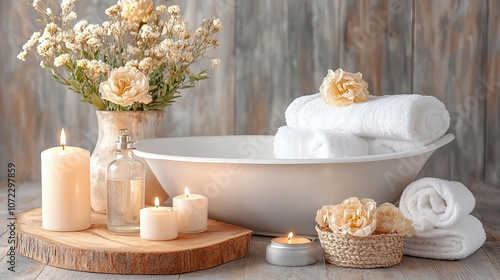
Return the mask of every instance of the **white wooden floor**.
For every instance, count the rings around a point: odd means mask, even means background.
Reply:
[[[119,275],[90,273],[61,269],[45,265],[36,261],[17,255],[14,273],[8,270],[7,258],[5,254],[8,252],[7,209],[7,184],[2,183],[0,189],[0,257],[0,279],[90,279],[94,280],[105,279],[251,279],[397,279],[500,279],[500,189],[479,184],[470,188],[476,196],[476,207],[473,214],[481,220],[487,232],[487,241],[480,249],[466,259],[457,261],[445,261],[415,258],[404,256],[401,263],[390,268],[368,269],[352,269],[342,268],[326,263],[323,258],[319,242],[315,240],[317,251],[317,261],[315,265],[300,267],[279,267],[268,264],[265,259],[265,249],[271,238],[260,236],[252,236],[251,249],[249,256],[210,269],[178,275]],[[41,189],[38,183],[18,185],[16,192],[16,212],[33,208],[41,205]]]

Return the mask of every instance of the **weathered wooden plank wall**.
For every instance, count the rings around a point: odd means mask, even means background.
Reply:
[[[175,0],[168,3],[179,5],[190,25],[194,28],[200,25],[202,18],[219,17],[223,23],[224,28],[218,37],[221,46],[207,54],[211,58],[219,58],[224,62],[210,73],[211,79],[207,81],[203,81],[195,88],[184,91],[182,96],[174,106],[167,108],[164,120],[164,127],[165,135],[171,136],[202,135],[215,135],[234,134],[234,109],[235,65],[236,61],[234,53],[235,31],[234,27],[235,17],[235,3],[231,0],[224,0],[220,1],[214,0],[194,0],[187,1]],[[202,66],[196,69],[200,71],[210,67],[210,60]],[[163,1],[155,1],[162,3]]]
[[[485,164],[485,181],[490,184],[500,186],[500,92],[499,94],[500,83],[500,1],[491,0],[488,7],[487,46],[487,66],[486,74],[482,80],[485,91],[479,96],[478,100],[486,100],[486,129]]]
[[[413,91],[434,95],[445,103],[450,114],[452,122],[450,130],[456,137],[456,141],[435,153],[438,160],[430,162],[427,166],[429,173],[464,180],[482,180],[484,165],[484,114],[485,110],[484,101],[479,101],[478,97],[484,90],[480,83],[485,74],[487,1],[463,1],[448,0],[444,1],[415,1],[415,17],[413,81]],[[474,107],[470,106],[469,102],[474,102]]]
[[[370,94],[379,95],[402,93],[411,93],[411,64],[412,52],[411,48],[412,20],[412,2],[404,0],[394,1],[381,0],[377,1],[343,1],[341,14],[346,16],[341,22],[340,36],[341,46],[341,67],[350,71],[362,72],[369,85]]]
[[[209,56],[220,58],[223,63],[211,73],[211,79],[200,83],[196,88],[185,91],[177,103],[167,109],[163,121],[164,136],[235,134],[273,134],[284,122],[284,111],[289,103],[298,96],[316,92],[328,69],[341,67],[346,70],[362,72],[372,94],[422,93],[436,96],[445,103],[452,116],[451,132],[458,137],[452,144],[436,152],[421,174],[468,182],[483,181],[500,187],[500,99],[498,94],[500,63],[500,4],[494,0],[448,0],[442,1],[420,0],[335,0],[190,0],[184,1],[176,0],[191,24],[198,24],[202,18],[213,15],[222,18],[224,28],[219,37],[221,46]],[[93,108],[78,101],[79,96],[64,89],[51,80],[48,72],[40,70],[36,62],[22,63],[15,58],[22,45],[37,28],[33,22],[34,10],[23,1],[0,1],[0,33],[5,34],[0,41],[0,139],[0,161],[3,169],[9,161],[18,164],[17,177],[28,180],[39,180],[39,153],[45,148],[56,145],[60,127],[67,127],[70,143],[92,150],[97,137],[97,126]],[[104,10],[115,0],[80,2],[75,9],[80,17],[100,22],[105,19]],[[0,180],[5,179],[5,174],[0,174]]]

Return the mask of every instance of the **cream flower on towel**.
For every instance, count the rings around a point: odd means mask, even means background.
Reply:
[[[412,221],[406,218],[405,217],[401,210],[390,203],[384,203],[378,207],[377,212],[377,225],[374,234],[389,234],[394,233],[402,235],[412,236],[416,232],[412,225]]]
[[[333,210],[332,214],[329,218],[329,227],[333,230],[338,230],[344,234],[349,234],[354,236],[365,237],[373,233],[376,227],[377,217],[377,213],[376,202],[371,199],[363,199],[360,201],[357,197],[352,197],[345,200],[340,204],[336,205]]]
[[[324,78],[319,90],[322,95],[324,101],[328,104],[334,106],[346,106],[355,103],[365,102],[369,94],[367,82],[362,79],[362,75],[360,72],[354,73],[346,72],[339,68],[335,72],[329,69],[326,77]]]

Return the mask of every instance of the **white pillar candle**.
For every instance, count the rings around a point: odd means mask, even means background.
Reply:
[[[196,194],[190,194],[188,189],[186,186],[184,195],[179,195],[173,198],[173,206],[178,212],[178,220],[179,232],[184,233],[194,233],[203,232],[207,230],[208,211],[208,199],[204,196]]]
[[[158,197],[155,197],[155,207],[150,207],[144,208],[140,210],[140,237],[144,239],[151,240],[169,240],[174,239],[178,236],[177,216],[177,212],[175,208],[171,207],[160,207]]]
[[[45,150],[41,153],[42,207],[42,225],[44,229],[54,231],[77,231],[86,229],[90,227],[91,223],[90,188],[90,155],[89,151],[76,147],[70,147],[65,145],[65,139],[64,130],[61,131],[61,147],[56,147]]]

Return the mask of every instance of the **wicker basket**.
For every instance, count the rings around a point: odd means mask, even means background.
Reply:
[[[316,229],[322,247],[325,258],[329,263],[342,267],[365,268],[386,267],[396,265],[401,261],[403,253],[404,235],[389,234],[371,235],[367,237],[359,237],[332,232],[328,229],[323,229],[317,226]]]

